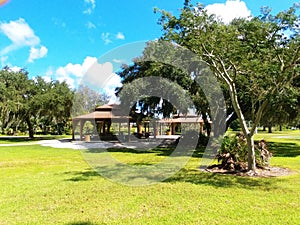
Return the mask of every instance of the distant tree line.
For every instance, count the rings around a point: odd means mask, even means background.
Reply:
[[[27,133],[32,138],[36,134],[70,134],[72,124],[71,120],[72,108],[75,115],[87,113],[93,110],[98,105],[102,105],[106,98],[98,92],[94,91],[83,85],[79,86],[77,90],[71,90],[67,83],[54,80],[48,81],[39,76],[30,80],[27,70],[13,71],[8,67],[4,67],[0,72],[0,130],[1,134],[11,135],[21,133]]]

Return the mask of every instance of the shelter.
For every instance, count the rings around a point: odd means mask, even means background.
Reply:
[[[131,117],[122,115],[121,111],[120,110],[116,104],[108,104],[95,108],[95,111],[87,114],[78,116],[72,119],[73,124],[72,131],[72,139],[75,139],[75,130],[78,125],[80,125],[80,140],[83,140],[84,136],[83,135],[83,128],[86,122],[89,121],[95,125],[96,125],[100,135],[110,134],[111,123],[119,123],[119,128],[122,122],[127,124],[128,131],[128,135],[130,135],[130,121]]]
[[[158,120],[160,132],[161,136],[163,134],[162,131],[163,131],[162,126],[163,124],[167,124],[170,128],[169,133],[171,135],[175,135],[176,133],[176,127],[178,127],[178,125],[185,124],[185,125],[188,124],[199,125],[199,131],[202,135],[204,126],[204,120],[197,115],[191,114],[193,115],[180,115],[176,116],[173,118],[165,118]]]

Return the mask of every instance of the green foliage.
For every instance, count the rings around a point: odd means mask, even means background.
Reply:
[[[241,169],[245,169],[245,165],[247,161],[247,152],[248,152],[247,148],[247,144],[242,135],[238,135],[234,136],[225,136],[222,143],[217,156],[218,161],[221,161],[221,164],[222,168],[227,169],[236,169],[240,170]]]
[[[221,161],[220,167],[224,169],[237,170],[246,170],[247,166],[248,152],[246,139],[242,133],[239,133],[235,135],[229,135],[225,136],[223,140],[220,148],[218,152],[217,158],[219,162]],[[265,166],[269,166],[270,160],[272,155],[269,151],[266,142],[263,140],[259,140],[261,141],[256,142],[254,148],[255,146],[255,155],[256,165],[260,168],[264,168]]]
[[[241,129],[240,125],[238,120],[234,120],[230,125],[229,127],[234,131],[240,131]]]
[[[39,130],[43,133],[55,133],[60,134],[64,133],[65,124],[69,121],[73,98],[73,93],[65,82],[54,81],[46,82],[43,78],[39,77],[32,79],[28,79],[28,73],[24,70],[16,72],[12,71],[7,66],[0,71],[0,119],[1,131],[3,134],[7,130],[12,130],[14,134],[19,131],[28,131],[30,137],[33,137],[34,133]]]
[[[105,105],[108,101],[107,96],[96,91],[88,87],[88,86],[81,85],[75,90],[74,95],[74,97],[72,111],[72,116],[76,116],[81,115],[88,113],[93,112],[97,106]]]
[[[215,76],[221,82],[224,89],[224,95],[227,99],[228,104],[227,115],[231,117],[229,121],[238,118],[242,131],[247,138],[249,155],[248,166],[251,170],[255,170],[253,136],[256,128],[261,121],[270,119],[279,123],[298,118],[290,112],[295,112],[294,108],[298,109],[295,114],[299,114],[299,86],[294,82],[299,79],[300,51],[300,38],[299,27],[300,19],[296,12],[297,6],[295,5],[288,10],[281,12],[274,16],[270,14],[270,10],[264,8],[261,16],[244,19],[236,19],[228,24],[218,20],[215,15],[209,15],[202,5],[194,6],[187,0],[179,16],[174,16],[170,13],[162,10],[160,23],[164,31],[163,39],[187,48],[197,54],[209,65]],[[246,120],[250,120],[253,122],[251,130],[247,127]],[[288,98],[292,104],[287,104]],[[281,113],[286,116],[280,118]]]

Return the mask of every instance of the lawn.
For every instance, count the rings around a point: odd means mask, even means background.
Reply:
[[[155,185],[136,187],[131,187],[112,182],[98,175],[88,164],[84,159],[80,151],[69,149],[58,149],[36,145],[5,147],[0,147],[0,224],[55,224],[78,225],[117,224],[256,224],[299,224],[300,212],[300,131],[275,133],[271,135],[259,133],[256,137],[258,139],[263,138],[271,142],[271,150],[274,155],[271,162],[273,166],[281,166],[290,168],[296,173],[287,177],[267,178],[253,178],[205,173],[198,170],[200,158],[194,156],[184,168],[164,182]],[[146,164],[158,162],[167,155],[162,153],[169,150],[160,149],[147,153],[138,153],[120,149],[111,151],[111,155],[126,162],[133,164],[137,162]]]

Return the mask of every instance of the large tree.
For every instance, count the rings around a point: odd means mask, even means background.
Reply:
[[[46,82],[43,78],[39,77],[33,79],[29,79],[27,71],[23,70],[15,72],[6,66],[0,72],[0,113],[2,133],[9,128],[17,131],[19,126],[25,123],[31,139],[34,135],[34,128],[38,126],[45,131],[47,126],[50,126],[60,133],[62,127],[66,124],[70,117],[71,109],[73,101],[73,93],[65,82],[54,81]]]
[[[166,11],[160,11],[162,15],[160,22],[164,31],[163,39],[174,42],[189,49],[200,56],[210,67],[216,77],[225,85],[229,95],[232,106],[247,140],[248,152],[248,171],[256,171],[254,144],[253,136],[256,128],[270,105],[274,99],[283,94],[288,94],[287,90],[299,91],[292,85],[299,75],[300,51],[299,24],[300,24],[299,16],[296,15],[296,8],[292,6],[289,10],[281,12],[274,16],[270,14],[270,10],[266,8],[262,11],[262,16],[243,19],[235,19],[229,24],[225,24],[213,15],[208,14],[201,4],[195,6],[186,1],[184,7],[178,17],[177,17]],[[247,127],[246,118],[246,114],[241,105],[242,99],[247,99],[249,119],[253,121],[251,129]]]

